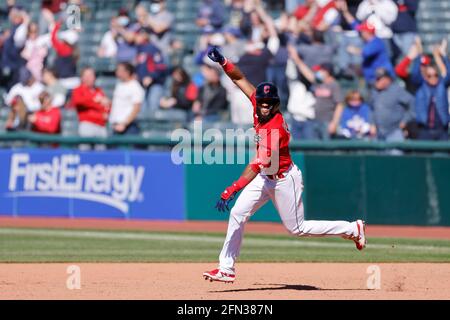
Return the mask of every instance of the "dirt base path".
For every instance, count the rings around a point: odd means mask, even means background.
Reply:
[[[57,218],[21,218],[0,217],[0,227],[54,228],[85,229],[135,230],[170,232],[218,232],[225,233],[227,229],[227,222],[207,221],[188,221],[184,222],[166,221],[130,220],[96,219],[79,219]],[[446,239],[450,240],[450,227],[428,227],[406,226],[378,226],[369,224],[367,230],[368,237],[420,238],[418,239]],[[287,232],[281,223],[274,223],[256,222],[250,221],[246,227],[246,233],[271,234],[287,234]]]
[[[81,289],[68,290],[66,283],[68,278],[67,269],[70,264],[0,264],[0,299],[178,299],[182,300],[201,299],[284,299],[450,299],[450,264],[380,264],[380,290],[367,290],[368,275],[367,271],[370,264],[306,263],[292,263],[278,264],[274,263],[238,264],[238,278],[234,284],[228,284],[205,281],[201,275],[204,269],[215,267],[211,264],[177,264],[173,263],[147,264],[78,264],[80,271]]]

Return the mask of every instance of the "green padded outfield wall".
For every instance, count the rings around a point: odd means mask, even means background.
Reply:
[[[450,225],[450,158],[435,156],[390,156],[368,155],[305,155],[305,189],[309,189],[306,195],[306,218],[311,219],[348,219],[352,220],[361,216],[371,224],[407,225]]]
[[[409,225],[441,225],[450,226],[450,157],[441,156],[411,156],[357,155],[305,154],[297,152],[292,154],[295,162],[303,172],[305,185],[303,197],[305,205],[305,215],[307,219],[340,219],[351,220],[362,216],[370,224]],[[216,212],[214,206],[224,188],[239,177],[246,165],[185,165],[186,189],[186,207],[188,220],[228,220],[228,214]],[[272,204],[268,203],[252,217],[252,221],[281,221]]]
[[[228,214],[218,212],[214,207],[224,189],[234,181],[238,179],[246,165],[195,165],[185,165],[186,200],[187,220],[228,220]],[[268,221],[277,222],[281,221],[275,209],[270,201],[252,217],[252,221]],[[303,169],[303,153],[294,153],[293,158],[294,162],[298,165],[301,170]]]

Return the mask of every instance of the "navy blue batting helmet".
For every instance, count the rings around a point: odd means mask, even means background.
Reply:
[[[257,109],[256,107],[256,112],[260,122],[263,123],[269,121],[275,114],[279,112],[280,100],[277,87],[273,84],[269,82],[263,82],[258,85],[256,89],[256,94],[255,94]],[[270,109],[270,113],[268,115],[264,115],[261,113],[260,106],[265,105],[263,104],[267,104]]]
[[[256,91],[256,99],[275,99],[279,100],[278,91],[277,87],[273,84],[269,82],[262,82],[257,86]]]

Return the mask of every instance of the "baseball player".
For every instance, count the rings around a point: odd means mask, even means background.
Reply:
[[[256,88],[246,79],[237,66],[223,56],[217,48],[213,47],[208,52],[208,56],[211,60],[220,64],[225,72],[252,102],[256,145],[257,149],[256,156],[245,169],[240,178],[224,190],[216,206],[219,211],[229,210],[229,205],[237,193],[243,190],[231,210],[226,238],[219,259],[219,268],[203,273],[204,278],[211,281],[234,282],[235,278],[235,261],[239,255],[244,231],[245,224],[252,215],[270,199],[277,210],[285,227],[292,235],[304,237],[311,236],[337,236],[354,241],[358,250],[362,250],[366,246],[365,229],[365,221],[357,220],[353,222],[341,221],[326,221],[304,220],[304,208],[301,196],[303,191],[302,173],[292,161],[288,145],[290,138],[289,130],[279,109],[280,101],[277,88],[273,84],[266,82],[259,84]]]

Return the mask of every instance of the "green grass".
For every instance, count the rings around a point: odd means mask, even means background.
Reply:
[[[173,233],[130,231],[59,230],[51,229],[24,229],[2,228],[0,232],[0,262],[216,262],[223,243],[224,234],[199,233]],[[337,238],[306,238],[298,239],[285,235],[255,235],[247,234],[244,238],[244,242],[239,261],[244,262],[450,262],[450,241],[438,240],[430,240],[379,238],[369,239],[369,244],[365,251],[360,252],[355,249],[353,242]]]

